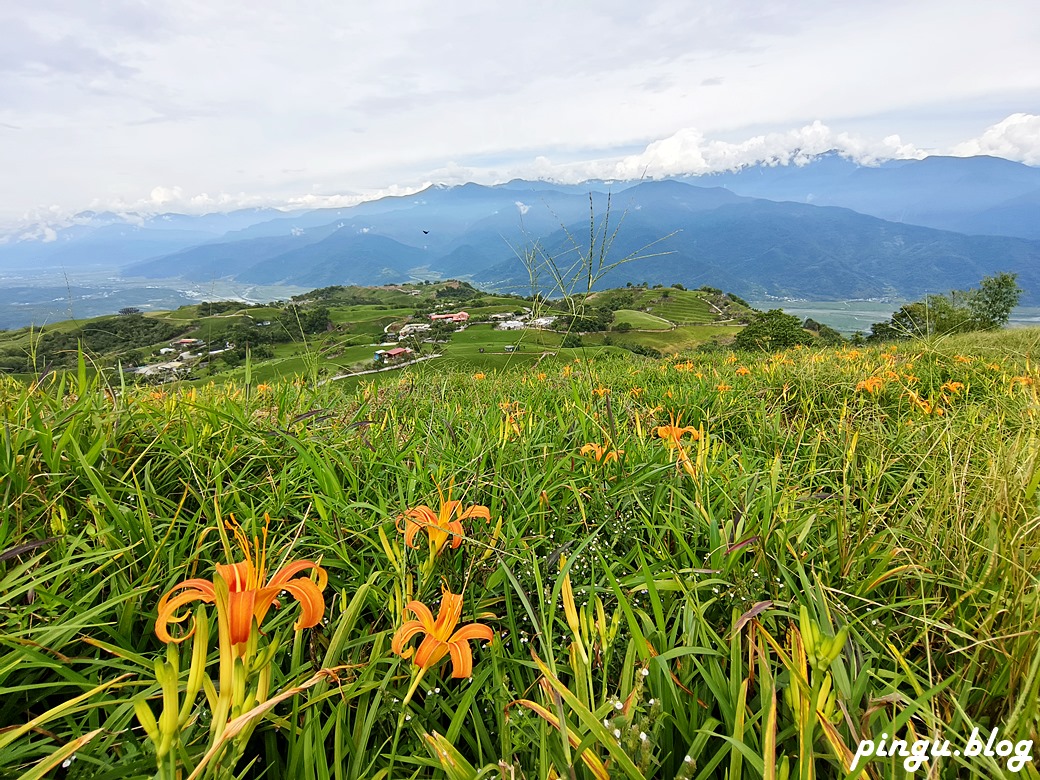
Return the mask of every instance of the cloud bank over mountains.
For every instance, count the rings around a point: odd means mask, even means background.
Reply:
[[[1034,166],[1040,165],[1040,116],[1023,113],[1017,113],[988,128],[980,137],[966,141],[954,147],[952,154],[956,156],[965,156],[988,155],[1001,157]]]
[[[545,155],[507,166],[475,166],[451,165],[429,171],[428,176],[362,192],[208,193],[191,193],[178,184],[157,185],[139,199],[96,198],[82,208],[128,215],[170,212],[193,214],[230,211],[245,208],[276,208],[290,211],[351,206],[380,197],[410,195],[436,183],[452,185],[470,182],[494,184],[517,178],[575,184],[590,180],[632,180],[729,172],[756,165],[778,166],[803,165],[826,153],[836,153],[861,165],[872,166],[892,159],[921,159],[933,153],[960,156],[992,155],[1031,165],[1040,165],[1040,115],[1017,113],[985,129],[978,137],[959,142],[950,149],[924,149],[894,134],[879,139],[837,130],[818,120],[791,131],[761,134],[736,142],[708,138],[696,128],[686,128],[630,154],[575,161],[555,162]],[[55,207],[25,214],[18,238],[53,240],[53,227],[77,224],[75,213]]]
[[[756,162],[797,164],[813,153],[833,148],[863,163],[924,153],[993,153],[1028,162],[1038,159],[1035,118],[1040,112],[1040,69],[1032,68],[1040,29],[1035,0],[1009,0],[984,6],[976,0],[882,0],[845,4],[824,0],[785,0],[688,3],[683,0],[600,0],[593,4],[536,0],[514,5],[461,0],[441,5],[412,0],[365,3],[319,0],[289,6],[279,0],[252,0],[247,9],[228,0],[183,0],[175,4],[129,0],[36,0],[0,10],[0,225],[34,215],[63,215],[85,210],[198,211],[269,205],[305,208],[418,189],[428,182],[490,182],[538,175],[567,181],[723,170]]]

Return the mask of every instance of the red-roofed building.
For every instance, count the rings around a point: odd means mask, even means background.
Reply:
[[[466,311],[450,314],[431,314],[430,317],[431,321],[442,321],[458,323],[464,323],[468,321],[470,315]]]
[[[412,356],[413,352],[410,348],[394,348],[389,350],[380,350],[375,353],[374,357],[375,361],[385,363],[395,362],[408,359]]]

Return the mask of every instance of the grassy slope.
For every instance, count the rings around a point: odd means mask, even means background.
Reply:
[[[0,753],[0,772],[21,776],[30,764],[93,729],[103,729],[79,749],[75,765],[83,777],[150,777],[156,769],[125,697],[139,690],[160,706],[150,662],[164,652],[152,630],[158,596],[187,576],[209,577],[221,554],[216,518],[272,516],[272,560],[320,558],[329,575],[325,624],[293,640],[294,602],[268,614],[263,642],[281,636],[272,685],[281,690],[322,664],[346,664],[338,683],[300,696],[298,718],[286,704],[258,728],[261,763],[278,776],[309,777],[308,761],[341,766],[344,776],[442,777],[421,733],[444,733],[466,762],[567,771],[567,742],[522,699],[565,713],[578,743],[632,777],[689,777],[687,755],[707,776],[762,778],[775,759],[797,777],[799,755],[823,778],[845,776],[832,745],[882,733],[937,734],[962,747],[973,728],[1000,726],[1002,738],[1036,740],[1040,711],[1037,493],[1040,459],[1036,430],[1039,331],[1025,330],[862,350],[792,350],[781,356],[695,357],[690,364],[604,357],[598,350],[574,350],[530,368],[489,362],[482,380],[441,361],[360,382],[320,384],[284,381],[264,389],[214,385],[174,391],[130,388],[121,396],[54,378],[33,391],[0,379],[7,435],[1,457],[7,511],[0,529],[0,549],[47,540],[0,563],[0,726],[17,725],[126,671],[138,687],[88,694],[88,709],[46,719]],[[432,670],[406,712],[400,711],[413,663],[389,652],[390,636],[403,619],[404,590],[435,608],[442,584],[466,595],[463,621],[491,624],[498,638],[474,645],[473,682],[451,681],[446,666]],[[489,506],[494,523],[466,520],[464,545],[427,564],[426,547],[406,551],[394,526],[406,507],[431,503],[453,482],[455,497]],[[798,614],[803,605],[827,637],[841,627],[849,633],[830,669],[805,667]],[[833,717],[832,740],[790,699],[799,673],[814,696],[825,679],[836,699],[818,706]],[[942,767],[948,776],[1003,777],[1001,761],[949,758]],[[684,435],[687,470],[653,430],[676,416],[699,433]],[[518,335],[473,326],[456,345],[460,352],[514,342]],[[531,650],[552,669],[566,701],[540,691]],[[579,453],[583,444],[611,442],[624,456],[605,465]],[[563,611],[571,589],[583,628],[574,636]],[[899,762],[873,761],[873,777],[903,777]],[[192,731],[187,752],[197,757],[206,746],[205,730]],[[576,778],[592,777],[569,745]]]
[[[615,311],[612,325],[625,324],[631,325],[631,328],[645,330],[670,330],[674,324],[670,321],[654,315],[645,312],[622,309]]]
[[[486,295],[465,302],[435,297],[442,285],[414,285],[418,297],[397,289],[351,287],[309,295],[313,302],[329,307],[331,320],[341,332],[317,335],[274,346],[275,359],[254,363],[255,376],[265,380],[312,370],[316,363],[332,374],[352,367],[366,368],[386,326],[410,321],[416,305],[433,304],[441,310],[465,310],[475,317],[522,311],[528,302],[510,297]],[[736,332],[729,328],[712,328],[703,324],[714,319],[703,292],[672,290],[634,290],[638,306],[651,311],[620,310],[614,322],[627,322],[641,332],[617,335],[615,343],[648,346],[670,355],[710,340],[727,340]],[[560,336],[533,331],[525,334],[492,332],[487,325],[477,325],[455,336],[445,350],[448,364],[479,370],[532,362],[544,351],[558,348]],[[196,304],[168,312],[152,312],[144,315],[177,323],[195,323],[196,327],[185,335],[214,342],[213,334],[230,326],[278,319],[278,308],[247,306],[200,318]],[[32,349],[29,330],[0,332],[0,349],[8,347],[20,355]],[[218,376],[243,377],[243,369],[228,370],[217,360],[209,370]],[[86,321],[57,323],[48,329],[66,331],[86,323],[103,322],[107,317]],[[527,344],[513,357],[501,354],[506,343]],[[603,334],[592,334],[586,337],[586,344],[603,344]],[[163,342],[139,349],[145,354],[156,352],[167,344]],[[670,330],[670,322],[701,324]],[[92,356],[99,363],[104,363],[110,356]],[[359,298],[379,303],[356,303]]]
[[[639,301],[641,308],[648,308],[652,314],[678,324],[698,324],[710,322],[717,317],[706,302],[706,294],[696,291],[682,291],[673,289],[663,290],[650,289],[642,293]]]

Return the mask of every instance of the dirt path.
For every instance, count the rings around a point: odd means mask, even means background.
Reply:
[[[321,384],[346,378],[372,374],[396,370],[404,367],[440,357],[443,355],[438,354],[417,358],[410,361],[399,363],[381,368],[366,370],[358,372],[341,374],[334,376],[319,383]]]

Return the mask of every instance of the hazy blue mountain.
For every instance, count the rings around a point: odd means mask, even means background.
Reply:
[[[1005,270],[1020,273],[1020,284],[1028,291],[1023,302],[1040,300],[1040,242],[997,236],[974,236],[890,222],[845,209],[745,199],[702,210],[662,208],[654,184],[644,184],[630,191],[634,200],[610,253],[615,260],[638,253],[669,253],[629,263],[604,276],[599,288],[634,282],[717,286],[754,299],[773,296],[816,299],[896,297],[911,298],[927,293],[975,286],[981,277]],[[529,272],[520,261],[511,259],[475,274],[475,282],[507,289],[529,290]],[[541,242],[551,256],[573,257],[573,244],[561,230]],[[641,195],[650,193],[658,207],[643,206]],[[569,227],[572,235],[579,235],[577,225]],[[649,247],[668,233],[673,235]]]
[[[284,213],[273,209],[245,209],[222,214],[191,216],[179,214],[162,214],[146,217],[133,213],[125,214],[85,211],[74,215],[67,224],[27,226],[0,237],[0,269],[65,268],[72,270],[88,268],[116,268],[132,263],[168,254],[219,238],[227,232],[261,221],[266,221]]]
[[[569,261],[574,258],[573,243],[587,244],[591,217],[599,230],[609,210],[608,234],[617,235],[612,260],[651,243],[670,253],[621,268],[603,283],[648,282],[723,285],[745,296],[775,295],[818,299],[917,295],[973,285],[984,275],[1003,270],[1018,272],[1031,300],[1040,293],[1038,242],[1040,229],[1040,169],[990,157],[890,161],[878,166],[860,166],[833,153],[801,166],[759,166],[730,173],[658,181],[563,184],[515,180],[502,185],[433,186],[414,194],[384,198],[350,207],[296,212],[251,209],[199,216],[168,214],[149,216],[83,212],[63,226],[0,237],[0,268],[122,268],[131,276],[307,286],[380,283],[434,275],[468,278],[490,285],[528,285],[528,277],[517,257],[537,246]]]
[[[201,282],[217,279],[237,277],[257,264],[320,240],[332,230],[321,232],[316,230],[306,235],[293,235],[208,243],[125,267],[123,271],[126,275],[149,278],[180,278]]]
[[[398,282],[408,278],[410,270],[427,264],[429,257],[424,250],[402,244],[384,236],[340,228],[323,240],[281,254],[254,265],[237,276],[240,280],[261,284],[283,283],[315,288],[334,284],[353,285],[373,285]]]
[[[888,220],[974,234],[991,234],[1040,239],[1040,169],[999,158],[983,156],[965,158],[934,156],[919,160],[894,160],[875,166],[861,166],[835,154],[827,154],[803,166],[756,166],[733,172],[683,178],[687,183],[725,187],[738,194],[767,199],[843,207]]]
[[[526,189],[514,181],[507,187],[439,187],[362,209],[336,209],[336,220],[319,226],[299,221],[328,219],[327,209],[251,226],[213,242],[133,266],[127,272],[158,277],[177,276],[194,280],[233,277],[244,282],[309,286],[395,282],[431,274],[472,279],[482,284],[527,289],[530,278],[519,257],[537,244],[568,266],[576,259],[574,245],[587,246],[591,218],[599,231],[609,210],[608,234],[617,236],[609,259],[622,258],[648,245],[665,254],[624,266],[602,280],[604,286],[644,281],[725,287],[746,297],[783,296],[823,299],[907,296],[975,285],[982,276],[1004,270],[1019,272],[1030,296],[1040,293],[1040,243],[1001,236],[973,236],[884,220],[847,209],[743,197],[723,187],[694,186],[677,180],[643,182],[612,193],[573,194],[533,182]],[[827,158],[813,175],[834,181],[838,175],[859,176],[865,172],[838,158]],[[789,181],[798,171],[763,172],[777,182]],[[997,209],[988,218],[999,221],[1008,211]],[[1022,208],[1029,209],[1031,201],[1023,195]]]

